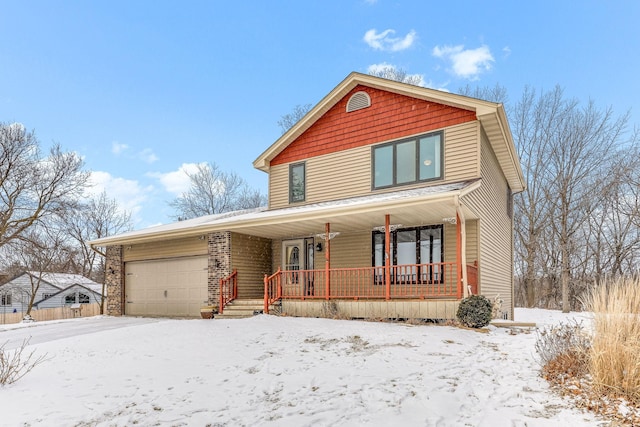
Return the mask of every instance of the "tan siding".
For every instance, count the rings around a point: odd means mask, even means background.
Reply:
[[[180,239],[166,240],[157,242],[123,246],[123,262],[180,257],[202,255],[207,255],[208,251],[206,239],[201,239],[198,237],[189,237]]]
[[[371,250],[372,238],[371,232],[359,232],[361,233],[343,234],[339,235],[331,241],[331,268],[337,268],[368,267],[372,266],[372,254]],[[324,265],[324,247],[323,252],[318,255],[317,268],[322,268]]]
[[[479,292],[487,297],[492,298],[499,294],[504,301],[502,308],[510,318],[513,314],[512,287],[513,274],[512,243],[512,222],[507,213],[507,182],[499,167],[497,160],[483,132],[482,137],[482,182],[481,187],[464,198],[465,202],[480,215],[479,227],[480,245],[479,268]]]
[[[341,199],[371,194],[371,146],[365,146],[310,158],[306,160],[306,197],[305,204]],[[479,122],[475,121],[445,129],[445,180],[434,182],[417,184],[376,191],[377,192],[390,192],[429,185],[437,185],[447,182],[454,182],[479,177],[479,139],[478,134]],[[269,182],[269,208],[274,209],[289,206],[288,191],[288,183],[289,163],[270,167]]]
[[[236,233],[231,233],[231,266],[232,270],[237,270],[238,274],[238,298],[259,298],[263,297],[264,291],[263,279],[265,274],[271,274],[271,240],[259,237]]]
[[[476,178],[480,176],[480,153],[479,122],[475,121],[445,129],[445,182],[454,182]]]
[[[312,203],[340,199],[368,194],[371,192],[371,148],[367,146],[345,151],[339,152],[313,158],[307,161],[307,192],[307,202]]]
[[[271,274],[275,273],[278,269],[282,267],[282,240],[277,240],[273,239],[271,244],[272,254]]]
[[[289,205],[288,186],[288,182],[289,164],[284,164],[282,165],[278,165],[270,168],[269,177],[269,209],[275,209],[284,207]]]
[[[466,220],[466,258],[467,264],[472,264],[476,261],[478,261],[479,244],[478,227],[478,220]]]

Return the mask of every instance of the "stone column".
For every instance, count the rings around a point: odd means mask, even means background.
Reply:
[[[106,314],[114,316],[119,316],[124,314],[124,275],[123,246],[110,246],[106,248],[106,259],[105,282],[107,292],[106,309]]]
[[[220,279],[227,277],[231,274],[231,232],[216,232],[208,235],[208,300],[210,305],[218,305],[220,296]]]

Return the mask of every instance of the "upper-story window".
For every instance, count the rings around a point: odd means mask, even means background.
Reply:
[[[372,187],[376,189],[438,179],[442,179],[443,147],[443,132],[440,131],[389,143],[374,146],[372,150],[372,163],[373,169],[372,173],[373,183]]]
[[[301,202],[305,200],[306,187],[305,184],[306,180],[305,175],[305,163],[298,163],[290,165],[289,170],[289,199],[290,203]]]

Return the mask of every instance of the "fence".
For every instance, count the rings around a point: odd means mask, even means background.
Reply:
[[[31,317],[37,321],[42,321],[66,319],[77,317],[88,317],[100,315],[100,305],[96,303],[92,304],[80,304],[80,309],[74,309],[69,306],[38,310],[34,309],[31,312]],[[0,324],[6,324],[19,323],[24,317],[25,313],[19,312],[17,313],[0,313]]]

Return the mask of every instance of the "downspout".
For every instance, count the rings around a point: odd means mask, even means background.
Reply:
[[[467,278],[467,274],[466,247],[466,226],[465,219],[460,203],[459,196],[455,195],[454,198],[454,203],[456,208],[456,212],[458,217],[460,221],[461,255],[461,264],[463,289],[463,297],[465,298],[469,296],[469,292]]]
[[[90,244],[90,248],[94,251],[98,253],[100,255],[106,258],[106,254],[101,251],[92,244]]]

